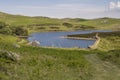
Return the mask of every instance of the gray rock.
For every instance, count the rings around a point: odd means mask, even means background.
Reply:
[[[0,57],[8,59],[14,61],[19,61],[20,59],[20,55],[19,55],[16,53],[14,53],[10,51],[0,51],[2,54],[1,53]]]
[[[12,45],[16,48],[20,48],[20,45],[16,44],[14,44]]]
[[[36,40],[29,42],[28,45],[34,46],[38,47],[36,46],[40,46],[40,42]]]

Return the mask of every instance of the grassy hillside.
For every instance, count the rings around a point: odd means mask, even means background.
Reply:
[[[92,73],[91,75],[92,68],[90,64],[84,57],[84,55],[88,54],[88,51],[86,51],[80,50],[82,51],[76,50],[70,50],[56,49],[52,49],[36,47],[27,46],[22,44],[20,48],[16,48],[12,45],[15,43],[17,43],[16,40],[16,38],[12,36],[2,35],[0,35],[0,80],[37,80],[58,80],[77,80],[75,79],[82,80],[87,80],[91,78],[92,78]],[[20,60],[16,62],[5,56],[3,56],[7,53],[3,51],[10,51],[15,53],[19,55],[20,55]],[[2,37],[4,36],[4,38]]]
[[[102,38],[102,40],[106,39],[106,42],[102,41],[101,42],[99,46],[98,50],[82,50],[66,49],[54,49],[50,48],[34,47],[25,45],[25,42],[24,44],[20,43],[17,43],[17,38],[13,36],[4,35],[0,35],[0,79],[3,80],[40,80],[38,79],[45,80],[69,80],[104,80],[109,79],[119,80],[119,74],[118,76],[119,71],[119,67],[114,66],[117,65],[119,65],[119,50],[117,49],[120,49],[119,42],[120,39],[119,34],[115,34],[117,35],[110,35]],[[5,55],[7,52],[11,52],[20,55],[20,60],[18,61],[11,60],[10,58],[5,56]],[[19,48],[14,47],[13,44],[18,44],[22,46]],[[107,45],[112,45],[110,46],[105,46]],[[101,76],[98,75],[101,73]],[[103,45],[104,43],[104,47]],[[112,71],[111,69],[112,67]]]
[[[0,13],[0,19],[1,17],[0,21],[2,21],[12,25],[26,25],[39,24],[56,24],[56,25],[60,23],[60,20],[56,19],[52,19],[45,17],[31,17],[19,15],[13,15],[4,13]]]
[[[95,19],[83,22],[81,22],[81,24],[95,27],[97,29],[106,29],[109,30],[107,29],[112,30],[118,30],[119,29],[120,31],[120,19],[110,18],[102,18],[98,19]]]
[[[92,29],[103,29],[116,30],[120,29],[120,19],[108,18],[90,19],[92,20],[88,19],[76,18],[70,19],[72,18],[59,19],[55,18],[41,17],[33,17],[18,15],[13,15],[0,12],[0,21],[4,22],[12,26],[20,26],[27,27],[30,31],[34,32],[32,31],[55,31],[76,30]],[[70,24],[68,25],[64,25],[64,23]]]
[[[120,44],[119,46],[120,40],[120,32],[118,31],[119,32],[105,33],[100,33],[101,41],[99,45],[98,44],[98,49],[94,50],[84,49],[86,50],[76,49],[56,49],[52,48],[34,47],[26,45],[26,41],[17,42],[18,40],[15,36],[11,35],[6,35],[0,34],[0,80],[119,80],[120,78],[119,74],[120,72],[120,53],[119,55],[120,49]],[[0,21],[1,21],[6,23],[12,26],[9,27],[13,27],[18,26],[28,28],[31,32],[36,31],[55,31],[68,30],[99,29],[112,29],[119,30],[120,23],[120,19],[105,18],[89,20],[76,18],[77,19],[68,19],[70,18],[62,19],[55,19],[44,17],[32,17],[16,15],[12,15],[4,13],[0,13]],[[19,60],[14,60],[14,55],[11,55],[10,53],[14,54],[19,55]],[[89,37],[95,35],[95,33],[82,35],[81,36]],[[15,44],[20,45],[20,47],[16,47]]]

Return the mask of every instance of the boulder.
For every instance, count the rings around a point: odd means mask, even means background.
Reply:
[[[20,48],[20,45],[17,44],[13,44],[13,47],[18,48]]]
[[[34,46],[38,47],[36,46],[40,46],[40,42],[36,40],[29,42],[28,45]]]
[[[9,51],[0,51],[2,54],[1,53],[0,57],[14,61],[19,61],[20,59],[20,55],[19,55],[16,53]]]

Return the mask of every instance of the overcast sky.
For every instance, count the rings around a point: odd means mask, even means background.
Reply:
[[[42,16],[58,18],[67,18],[65,17],[74,18],[90,18],[107,17],[111,17],[120,18],[120,1],[118,0],[0,0],[0,11],[3,12],[14,14],[24,15],[29,16]]]

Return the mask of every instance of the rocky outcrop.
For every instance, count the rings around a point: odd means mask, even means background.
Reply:
[[[13,47],[16,48],[20,48],[20,45],[17,44],[13,44]]]
[[[19,55],[16,53],[10,51],[6,51],[2,50],[3,51],[0,51],[1,54],[0,55],[1,58],[4,58],[9,60],[16,61],[16,62],[20,60],[20,55]]]
[[[40,42],[36,40],[32,41],[27,44],[29,45],[37,47],[40,46]]]

